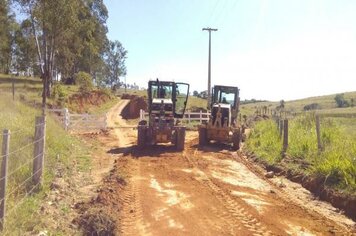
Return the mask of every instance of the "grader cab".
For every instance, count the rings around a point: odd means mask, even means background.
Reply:
[[[158,143],[169,143],[174,144],[177,150],[184,150],[185,133],[186,128],[180,124],[179,118],[183,118],[189,93],[189,84],[183,83],[178,83],[167,81],[159,81],[158,79],[154,81],[149,81],[148,86],[148,110],[149,114],[148,121],[144,120],[140,120],[138,127],[138,137],[137,144],[140,149],[142,149],[148,145],[154,145]]]
[[[199,126],[199,145],[205,145],[212,141],[223,143],[231,143],[234,150],[239,150],[242,137],[241,127],[238,123],[237,117],[239,110],[239,89],[236,87],[227,86],[215,85],[213,89],[212,95],[211,110],[211,115],[208,123]]]

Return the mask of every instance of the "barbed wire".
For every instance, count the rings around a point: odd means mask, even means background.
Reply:
[[[27,200],[30,195],[31,194],[32,194],[35,189],[41,184],[39,183],[36,184],[32,187],[30,191],[27,191],[25,195],[21,198],[22,199],[18,201],[15,206],[10,209],[10,210],[5,213],[5,217],[9,216],[10,215],[15,211],[23,204],[25,200]]]
[[[0,129],[1,130],[9,130],[9,133],[5,134],[3,133],[1,134],[6,136],[15,134],[20,133],[24,133],[30,131],[34,131],[31,129],[32,130],[26,129],[22,129],[14,130],[2,128],[3,129]],[[43,126],[47,123],[43,122],[41,123],[37,124],[33,127],[35,127]]]
[[[18,191],[21,187],[25,186],[25,185],[28,181],[32,180],[33,176],[37,174],[41,171],[43,170],[41,169],[39,169],[35,172],[29,177],[20,184],[14,189],[10,192],[6,194],[6,197],[13,195],[14,193]],[[0,199],[1,202],[4,199]]]
[[[15,174],[16,172],[25,166],[27,166],[31,163],[33,163],[33,159],[36,159],[37,158],[41,156],[42,155],[44,155],[44,153],[40,153],[40,154],[36,156],[32,159],[31,157],[27,162],[26,162],[20,166],[13,170],[8,174],[7,174],[5,178],[5,176],[0,178],[0,181],[6,178],[8,178]]]
[[[45,137],[41,137],[41,138],[35,141],[29,143],[25,145],[20,148],[17,149],[13,151],[8,153],[7,156],[10,156],[23,150],[45,139],[43,138]],[[0,158],[2,158],[6,156],[6,153],[5,155],[1,155]]]

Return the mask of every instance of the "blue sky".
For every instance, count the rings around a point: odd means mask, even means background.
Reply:
[[[129,0],[111,1],[105,0],[109,13],[108,26],[110,40],[119,40],[128,51],[127,67],[128,71],[126,78],[128,82],[146,86],[149,79],[161,78],[159,79],[187,82],[191,84],[191,89],[201,91],[207,89],[208,55],[208,32],[202,31],[203,27],[219,28],[217,32],[212,32],[212,84],[224,84],[240,87],[242,99],[249,98],[276,100],[287,100],[356,90],[356,1],[336,0],[215,0],[150,0]]]

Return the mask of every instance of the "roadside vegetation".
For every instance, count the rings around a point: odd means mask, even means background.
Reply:
[[[21,235],[29,231],[38,233],[44,225],[39,209],[48,191],[53,180],[59,175],[63,178],[70,178],[77,171],[89,172],[90,158],[89,153],[90,149],[86,146],[78,139],[66,133],[63,129],[51,116],[47,116],[47,121],[45,165],[44,180],[42,188],[34,194],[30,195],[25,198],[28,186],[22,184],[32,173],[33,145],[25,146],[29,143],[33,142],[34,136],[34,124],[35,116],[41,114],[40,110],[31,107],[19,101],[12,101],[12,98],[4,94],[0,94],[0,105],[1,109],[0,118],[0,130],[9,129],[12,133],[10,137],[10,153],[16,151],[10,156],[8,166],[8,173],[15,173],[8,178],[7,191],[8,195],[6,205],[7,213],[3,235]],[[21,167],[25,162],[30,164]]]
[[[73,80],[77,84],[69,85],[59,82],[55,83],[51,90],[51,97],[47,101],[47,107],[52,108],[68,108],[71,113],[82,113],[84,112],[92,114],[100,114],[106,111],[117,102],[116,96],[111,89],[94,87],[89,74],[81,73],[77,80],[79,81]],[[43,86],[41,80],[38,78],[24,77],[14,77],[7,75],[0,74],[0,92],[8,97],[12,97],[12,82],[14,82],[15,94],[15,100],[19,100],[31,106],[40,107],[42,100],[41,95]]]
[[[321,177],[325,179],[325,184],[337,189],[353,193],[356,191],[356,136],[354,135],[355,119],[343,118],[327,118],[325,117],[321,119],[321,138],[323,150],[318,152],[318,147],[315,126],[315,119],[314,114],[304,114],[289,121],[289,146],[285,156],[282,155],[282,143],[276,123],[272,120],[263,121],[256,123],[247,142],[247,148],[257,154],[257,156],[271,164],[283,165],[296,172],[300,172],[307,175],[313,175],[317,177]]]

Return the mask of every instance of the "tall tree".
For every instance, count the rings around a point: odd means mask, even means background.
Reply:
[[[106,57],[107,73],[106,85],[107,84],[112,86],[115,85],[120,85],[120,76],[125,76],[127,72],[125,64],[125,61],[127,57],[127,51],[122,45],[119,41],[110,41]]]
[[[78,21],[77,14],[79,0],[18,0],[17,1],[28,15],[31,20],[33,31],[37,44],[37,51],[43,85],[42,104],[45,109],[46,97],[50,95],[50,86],[52,82],[52,78],[56,54],[63,35],[77,25]]]
[[[5,0],[0,0],[0,26],[1,24],[0,31],[0,72],[7,73],[9,72],[11,65],[13,49],[14,27],[15,22],[14,15],[10,14],[9,1]]]
[[[16,31],[15,36],[15,45],[14,49],[15,63],[14,61],[15,66],[14,67],[19,71],[26,71],[35,69],[36,63],[36,47],[35,40],[33,36],[32,31],[31,21],[27,19],[25,19],[21,24]]]
[[[83,71],[89,73],[94,77],[98,72],[102,74],[104,66],[104,61],[103,57],[108,43],[106,22],[108,15],[107,9],[102,0],[80,0],[77,14],[79,21],[75,28],[71,31],[67,31],[66,35],[62,41],[61,47],[58,54],[58,65],[59,69],[64,76],[65,77],[72,77],[76,72]]]

